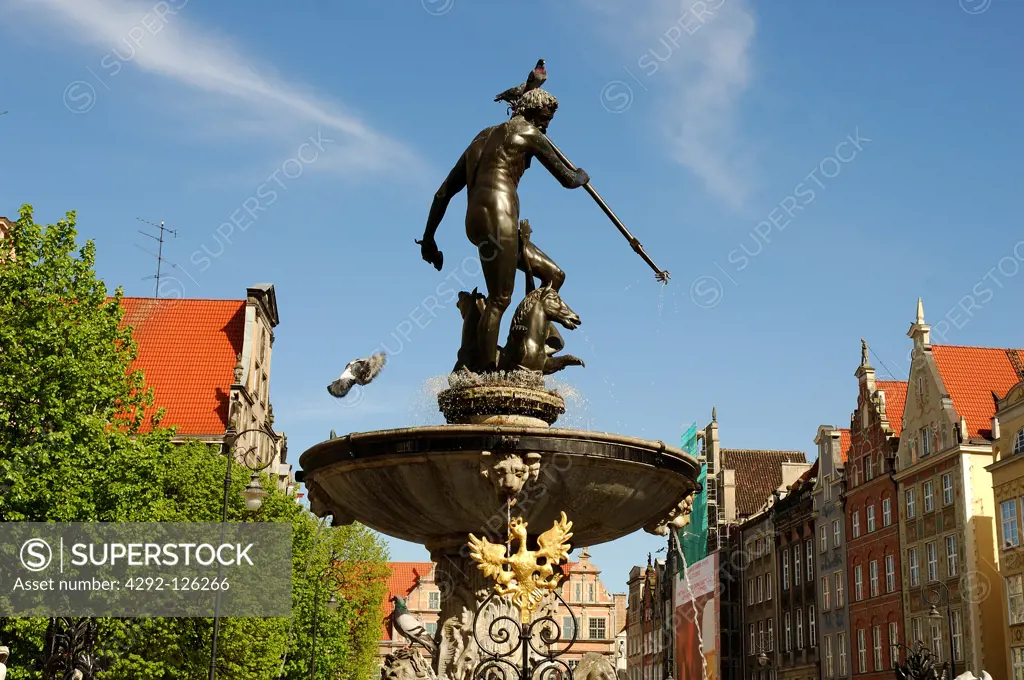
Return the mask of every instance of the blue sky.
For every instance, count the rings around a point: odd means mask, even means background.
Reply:
[[[154,261],[135,245],[150,246],[135,218],[166,222],[177,233],[164,255],[176,263],[162,296],[231,298],[258,281],[275,283],[281,312],[271,386],[278,426],[288,433],[293,458],[328,434],[438,422],[429,387],[453,364],[460,331],[459,313],[450,304],[429,316],[418,310],[446,275],[482,287],[462,225],[464,197],[455,199],[437,236],[447,262],[441,274],[420,260],[417,246],[433,192],[476,131],[504,119],[494,94],[522,80],[538,56],[548,59],[549,88],[562,104],[549,133],[674,279],[663,288],[583,191],[565,191],[537,165],[523,179],[520,198],[538,244],[568,271],[563,297],[583,318],[583,327],[566,335],[567,349],[588,363],[559,375],[577,391],[565,423],[677,443],[689,422],[705,423],[716,405],[724,447],[811,449],[818,424],[846,425],[855,401],[860,337],[871,343],[879,373],[905,378],[907,337],[918,295],[941,343],[1021,347],[1024,246],[1019,204],[1024,143],[1020,130],[1023,4],[1004,0],[832,3],[707,0],[704,16],[692,2],[625,3],[608,0],[509,3],[429,0],[394,3],[144,0],[0,0],[0,112],[0,214],[15,215],[21,203],[32,203],[42,221],[77,209],[81,236],[97,241],[99,275],[130,295],[151,295]],[[348,361],[383,344],[396,350],[379,381],[341,405],[323,389]],[[641,533],[592,550],[612,590],[622,590],[628,568],[664,542]],[[395,541],[393,559],[423,559],[423,550]]]

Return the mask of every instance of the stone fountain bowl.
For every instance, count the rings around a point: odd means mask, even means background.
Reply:
[[[319,516],[334,515],[335,525],[357,521],[389,536],[426,545],[429,550],[449,551],[464,545],[470,532],[504,542],[507,512],[501,490],[522,486],[511,513],[528,521],[531,535],[547,530],[563,511],[573,523],[573,546],[591,546],[620,538],[669,515],[697,486],[699,463],[679,449],[660,442],[606,433],[557,428],[475,424],[456,424],[354,433],[317,444],[301,455],[299,479],[309,488],[311,509]]]

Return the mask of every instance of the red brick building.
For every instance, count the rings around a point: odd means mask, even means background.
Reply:
[[[845,660],[842,667],[836,666],[835,678],[850,677],[867,680],[888,680],[893,677],[893,662],[901,657],[896,642],[909,643],[904,630],[902,567],[901,562],[897,486],[891,474],[894,470],[908,383],[903,381],[876,381],[874,369],[870,366],[865,346],[861,363],[856,372],[859,385],[857,406],[851,417],[851,447],[846,473],[847,492],[845,497],[847,586],[845,595],[849,603],[850,637],[836,656]]]

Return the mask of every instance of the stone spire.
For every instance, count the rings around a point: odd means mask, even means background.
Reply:
[[[919,297],[917,302],[916,319],[906,334],[914,341],[914,350],[930,350],[930,325],[925,323],[924,313],[922,299]]]

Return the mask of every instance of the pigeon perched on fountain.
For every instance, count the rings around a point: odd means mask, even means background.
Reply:
[[[394,604],[394,609],[391,616],[392,628],[399,633],[413,644],[419,644],[426,648],[432,657],[437,653],[437,646],[421,621],[409,612],[405,599],[394,595],[391,600]]]
[[[495,102],[504,101],[509,107],[513,107],[525,93],[538,88],[546,81],[547,77],[545,62],[543,58],[538,60],[534,68],[529,74],[527,80],[523,83],[519,85],[508,89],[497,95],[494,100]]]
[[[329,385],[327,389],[331,395],[337,398],[344,398],[355,385],[365,386],[371,382],[382,370],[386,362],[386,355],[382,352],[377,352],[369,357],[355,360],[348,363],[339,377]]]

